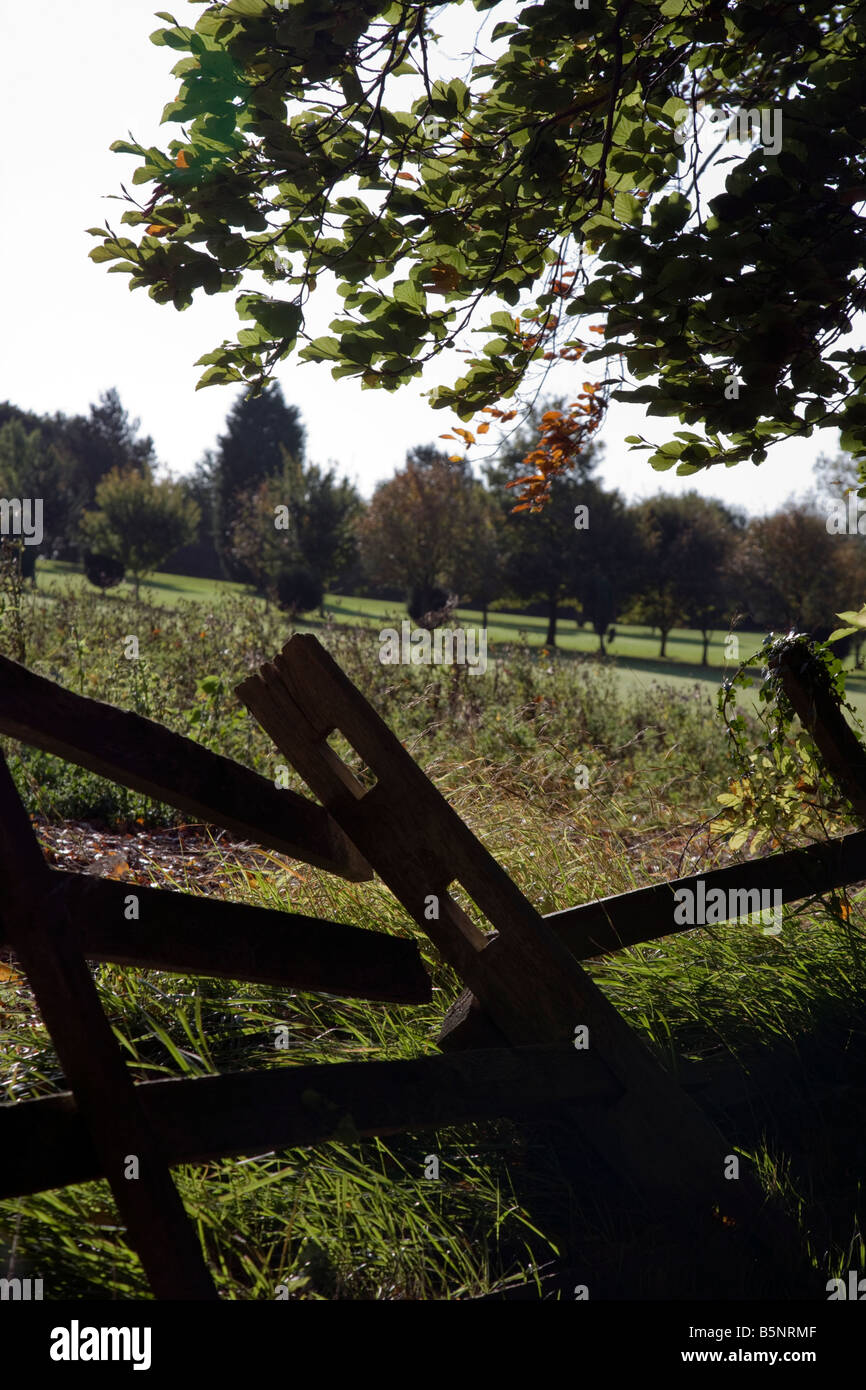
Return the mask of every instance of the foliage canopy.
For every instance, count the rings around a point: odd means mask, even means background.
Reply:
[[[825,426],[840,427],[842,448],[866,459],[866,348],[841,345],[863,300],[866,97],[866,5],[820,0],[602,0],[541,0],[518,11],[496,0],[472,0],[485,19],[463,78],[443,77],[435,27],[445,8],[417,0],[294,0],[232,0],[207,6],[193,29],[166,14],[152,41],[178,51],[179,90],[162,115],[181,130],[164,150],[120,140],[112,148],[139,157],[132,183],[150,185],[150,198],[122,214],[138,239],[97,228],[92,257],[128,274],[156,300],[184,310],[196,294],[236,290],[240,333],[204,356],[201,383],[240,382],[261,386],[288,354],[332,363],[334,377],[357,376],[366,387],[397,389],[472,325],[485,337],[458,380],[431,393],[434,405],[453,409],[464,422],[515,393],[533,363],[558,357],[603,367],[604,379],[584,386],[583,405],[591,415],[594,395],[643,402],[651,415],[676,417],[687,425],[651,455],[653,466],[691,473],[719,462],[762,461],[772,443]],[[781,121],[781,141],[728,146],[725,189],[707,202],[699,178],[704,157],[690,131],[707,107],[729,119],[766,113]],[[345,307],[326,337],[311,338],[304,325],[307,301],[324,272],[335,276]],[[567,451],[540,459],[536,492],[574,457]]]

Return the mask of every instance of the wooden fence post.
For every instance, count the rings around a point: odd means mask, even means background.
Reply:
[[[69,922],[59,898],[52,892],[52,879],[4,758],[0,754],[0,884],[6,928],[13,947],[27,975],[41,1013],[92,1139],[132,1244],[157,1295],[162,1298],[212,1300],[218,1295],[164,1158],[148,1126],[85,961],[69,938]]]

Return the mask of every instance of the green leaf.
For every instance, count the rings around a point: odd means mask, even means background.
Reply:
[[[459,79],[454,79],[448,83],[446,91],[449,99],[452,100],[459,114],[463,114],[469,109],[470,103],[469,90],[464,82]]]
[[[395,282],[393,289],[394,299],[399,303],[407,305],[414,309],[423,310],[426,305],[426,295],[416,284],[408,280]]]
[[[613,204],[614,215],[619,219],[631,225],[639,224],[642,220],[643,214],[643,202],[631,193],[621,192],[615,196]]]
[[[364,90],[353,68],[349,67],[343,72],[340,79],[342,91],[347,103],[353,105],[362,103],[364,99]]]
[[[322,336],[314,340],[302,350],[300,355],[307,360],[326,360],[341,361],[340,345],[338,340],[329,336]]]
[[[241,295],[238,300],[236,306],[239,316],[243,318],[253,318],[264,327],[270,336],[275,339],[292,338],[296,336],[302,321],[302,312],[299,306],[288,302],[269,299],[256,295]]]
[[[234,368],[219,366],[212,366],[204,373],[196,384],[196,390],[215,384],[223,384],[242,381],[243,379],[240,373]]]

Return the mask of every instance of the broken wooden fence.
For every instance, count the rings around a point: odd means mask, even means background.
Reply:
[[[683,1088],[669,1076],[577,961],[672,933],[674,892],[685,887],[780,888],[785,903],[817,895],[866,878],[866,832],[541,916],[461,820],[315,638],[296,635],[275,659],[238,687],[238,694],[321,802],[319,806],[146,719],[70,693],[0,658],[0,732],[43,748],[290,856],[360,881],[376,871],[468,987],[444,1022],[439,1055],[398,1062],[338,1063],[133,1084],[103,1014],[86,960],[217,975],[406,1005],[430,1000],[430,983],[414,942],[343,924],[138,886],[139,920],[129,923],[122,910],[130,885],[52,870],[46,865],[5,763],[0,763],[0,944],[16,951],[54,1041],[70,1091],[0,1107],[0,1197],[21,1195],[105,1176],[156,1296],[166,1298],[215,1298],[216,1290],[169,1173],[173,1164],[449,1125],[496,1116],[550,1116],[585,1135],[619,1179],[715,1253],[706,1265],[708,1294],[746,1292],[755,1264],[794,1259],[795,1234],[765,1203],[751,1178],[733,1184],[724,1177],[730,1145]],[[794,659],[784,677],[859,813],[866,808],[866,757],[836,706],[814,709]],[[376,779],[367,790],[327,743],[340,731]],[[473,899],[489,929],[477,927],[453,896],[457,884]],[[588,1030],[588,1049],[573,1045],[578,1028]],[[130,1155],[138,1158],[138,1180],[126,1178]]]

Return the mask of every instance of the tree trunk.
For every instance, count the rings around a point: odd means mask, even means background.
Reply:
[[[605,631],[604,629],[600,630],[596,629],[597,634],[599,641],[599,650],[600,654],[605,654],[605,648],[604,641]]]
[[[556,641],[557,614],[558,604],[558,597],[549,600],[548,613],[548,627],[545,645],[551,648],[555,647]]]
[[[482,629],[486,630],[488,625],[488,605],[486,601],[483,606],[482,621]]]
[[[661,639],[659,655],[662,658],[666,656],[666,645],[669,629],[665,628],[660,629]]]
[[[701,666],[708,666],[708,648],[712,635],[712,631],[702,630],[703,649]]]

